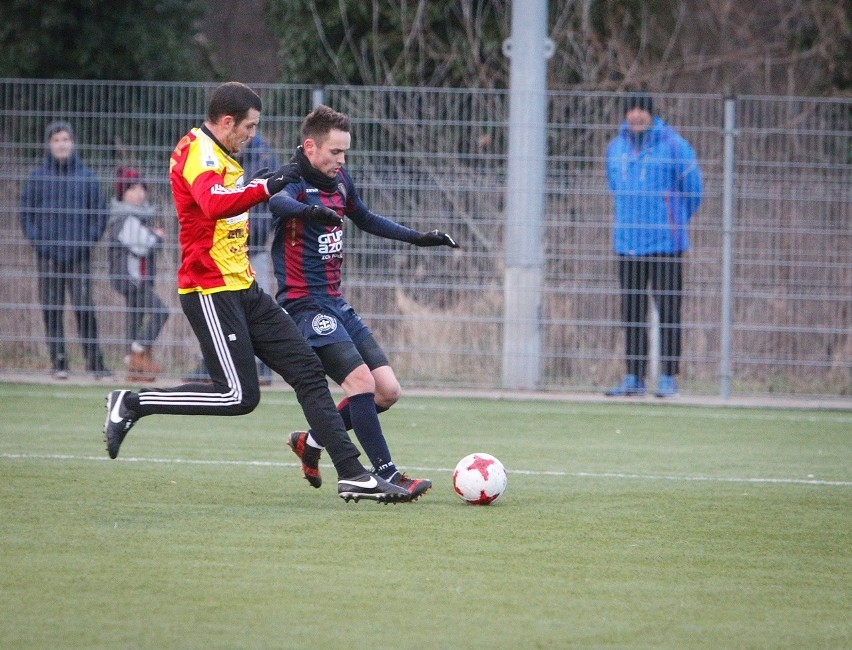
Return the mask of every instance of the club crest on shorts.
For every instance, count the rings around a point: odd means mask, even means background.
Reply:
[[[337,328],[337,320],[332,316],[324,314],[317,314],[312,321],[312,329],[318,334],[324,336],[333,333]]]

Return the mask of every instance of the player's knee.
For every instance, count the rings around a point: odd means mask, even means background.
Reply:
[[[249,389],[244,391],[242,399],[235,409],[238,415],[243,415],[248,414],[255,410],[259,404],[260,400],[260,390],[253,390]]]
[[[401,387],[398,381],[391,381],[376,386],[375,395],[375,399],[377,406],[387,409],[394,405],[401,398]]]
[[[349,373],[341,385],[349,395],[353,395],[365,393],[376,393],[376,384],[374,378],[365,364],[361,364]]]

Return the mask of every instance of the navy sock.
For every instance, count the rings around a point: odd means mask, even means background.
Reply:
[[[397,471],[394,464],[380,425],[374,399],[374,393],[362,393],[348,398],[348,409],[353,429],[358,440],[371,462],[376,473],[383,478],[389,478]]]
[[[352,430],[353,426],[352,423],[351,411],[349,405],[349,397],[344,397],[337,406],[338,411],[343,419],[346,430]],[[383,413],[389,408],[376,405],[376,410],[377,414]]]

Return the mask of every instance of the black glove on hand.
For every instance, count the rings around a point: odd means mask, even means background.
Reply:
[[[454,248],[458,248],[459,246],[449,234],[442,232],[437,229],[426,233],[420,233],[416,239],[412,243],[417,246],[424,247],[428,247],[445,245]]]
[[[270,174],[267,172],[265,176],[258,176],[259,172],[252,178],[266,178],[266,188],[270,196],[278,193],[288,184],[298,182],[300,178],[299,168],[296,163],[291,163],[282,167]]]
[[[341,226],[344,220],[333,210],[325,206],[315,205],[310,205],[301,215],[307,219],[326,226]]]

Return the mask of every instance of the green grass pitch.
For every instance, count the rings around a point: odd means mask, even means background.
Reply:
[[[322,489],[309,488],[285,442],[285,434],[305,424],[292,392],[267,391],[255,413],[237,418],[153,417],[140,421],[130,433],[116,462],[108,460],[100,437],[108,388],[0,383],[0,648],[331,648],[358,647],[490,648],[852,648],[852,416],[851,412],[698,407],[667,403],[595,403],[406,397],[381,419],[397,464],[413,475],[432,478],[435,487],[415,504],[344,503],[337,495],[333,469],[324,457]],[[450,471],[461,457],[476,450],[492,453],[507,466],[507,493],[492,507],[467,507],[451,490]]]

